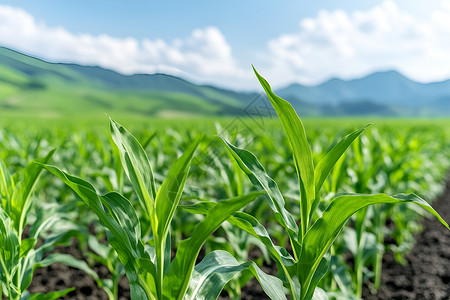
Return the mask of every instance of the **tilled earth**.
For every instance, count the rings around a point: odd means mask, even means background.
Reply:
[[[406,300],[411,299],[434,300],[450,300],[450,230],[448,230],[438,221],[434,218],[424,220],[423,226],[424,230],[416,237],[417,243],[407,256],[407,265],[397,265],[392,253],[386,253],[383,263],[382,284],[382,288],[374,295],[370,294],[369,288],[364,290],[363,299],[371,300],[380,299]],[[450,221],[450,181],[447,181],[447,185],[443,194],[432,204],[435,209],[448,224]]]
[[[97,286],[95,280],[83,271],[68,266],[60,263],[55,263],[45,268],[39,268],[34,272],[33,279],[28,290],[32,293],[43,293],[75,287],[75,290],[63,297],[58,299],[92,300],[108,300],[106,292]],[[69,254],[78,259],[83,259],[78,249],[76,241],[74,241],[71,247],[57,247],[54,252]],[[125,300],[130,299],[129,285],[126,276],[119,281],[119,300]],[[92,268],[98,273],[101,278],[110,278],[108,269],[102,265],[96,265]]]
[[[406,257],[407,265],[397,265],[391,252],[385,254],[383,262],[382,288],[375,294],[371,294],[369,288],[364,288],[363,299],[371,300],[380,299],[397,299],[450,300],[450,231],[445,229],[442,224],[435,219],[424,219],[424,231],[417,235],[417,244]],[[72,287],[77,288],[61,299],[98,300],[108,299],[106,293],[98,287],[93,279],[82,271],[57,263],[45,268],[36,269],[29,291],[33,293],[54,291]],[[450,222],[450,180],[443,194],[432,205],[446,221]],[[267,299],[257,281],[253,278],[242,291],[242,299],[254,300],[259,299]],[[130,299],[129,287],[126,278],[123,278],[120,283],[119,291],[121,300]],[[82,258],[78,251],[77,246],[63,248],[59,247],[56,251],[63,253],[68,253],[80,259]],[[108,278],[108,273],[104,266],[95,266],[94,268],[102,278]],[[270,273],[274,271],[270,266],[264,266],[263,270]],[[226,292],[223,292],[219,299],[228,299]]]

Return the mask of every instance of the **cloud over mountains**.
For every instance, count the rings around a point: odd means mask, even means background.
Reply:
[[[450,1],[443,1],[440,9],[432,13],[426,21],[420,20],[399,9],[393,1],[386,1],[381,4],[367,11],[357,11],[350,13],[340,10],[330,12],[323,10],[314,18],[303,19],[300,24],[298,32],[282,35],[268,43],[267,61],[273,64],[268,71],[275,80],[283,75],[289,77],[295,81],[305,83],[318,83],[330,77],[350,78],[365,75],[376,70],[395,69],[416,80],[423,81],[442,80],[450,77],[450,55]]]
[[[329,11],[323,10],[313,17],[301,20],[297,31],[282,34],[267,41],[266,48],[252,50],[256,61],[242,62],[218,27],[210,26],[194,29],[190,35],[172,40],[146,38],[138,39],[133,37],[121,38],[105,34],[73,33],[62,27],[52,27],[23,10],[15,7],[0,5],[0,45],[11,47],[53,61],[72,62],[89,65],[97,65],[115,70],[125,74],[161,72],[185,77],[198,82],[215,84],[241,89],[258,87],[249,67],[252,62],[265,74],[276,87],[295,81],[313,85],[332,77],[348,78],[365,75],[378,70],[395,69],[413,79],[426,82],[447,79],[450,75],[450,0],[442,1],[441,5],[424,20],[400,9],[392,0],[388,0],[367,10],[350,12],[342,10]]]
[[[227,77],[239,78],[244,73],[237,67],[236,62],[232,55],[230,46],[221,32],[213,26],[194,30],[189,37],[176,39],[170,42],[159,39],[145,39],[139,40],[133,37],[123,38],[117,38],[105,34],[97,35],[72,33],[62,27],[50,27],[43,23],[36,20],[32,15],[21,9],[13,7],[0,5],[0,44],[39,56],[52,61],[72,62],[89,65],[96,65],[106,68],[110,68],[125,74],[142,73],[153,73],[160,72],[197,78],[212,77],[220,78]]]

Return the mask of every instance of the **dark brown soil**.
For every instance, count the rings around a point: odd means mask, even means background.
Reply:
[[[88,275],[83,271],[68,266],[60,263],[54,263],[48,267],[36,269],[33,276],[33,279],[28,290],[32,293],[43,293],[75,287],[75,290],[60,299],[93,300],[108,300],[107,294],[103,289],[98,287],[94,279]],[[69,254],[78,259],[84,259],[78,249],[77,243],[75,240],[70,247],[56,247],[53,252]],[[119,300],[125,300],[130,299],[129,285],[126,276],[119,281]],[[111,278],[108,270],[104,265],[96,264],[93,268],[101,278]]]
[[[407,256],[407,265],[397,265],[392,252],[386,253],[383,259],[382,288],[373,296],[367,286],[363,294],[363,299],[371,300],[380,299],[405,300],[412,299],[435,300],[450,300],[450,230],[448,230],[438,221],[434,218],[424,219],[424,230],[416,237],[417,243]],[[432,204],[435,209],[447,223],[450,221],[450,181],[448,181],[444,193]]]
[[[393,254],[389,252],[384,255],[383,264],[382,287],[374,296],[366,286],[363,292],[363,299],[371,300],[380,299],[401,299],[446,300],[450,299],[450,231],[435,219],[425,219],[424,224],[424,231],[417,236],[417,244],[406,257],[407,264],[402,266],[396,263]],[[92,299],[107,300],[107,295],[102,289],[98,287],[93,279],[82,271],[58,263],[45,268],[41,268],[36,270],[29,289],[31,293],[48,292],[73,287],[77,288],[62,299]],[[450,180],[442,196],[435,201],[432,205],[446,221],[450,222]],[[268,299],[255,279],[253,279],[242,289],[242,299],[254,300],[259,299]],[[123,278],[120,283],[119,293],[121,300],[130,299],[127,279]],[[58,247],[56,251],[71,254],[78,258],[82,258],[76,246],[70,247]],[[93,267],[103,279],[108,277],[106,268],[102,266]],[[261,269],[269,273],[276,271],[272,266],[266,265]],[[218,299],[229,299],[224,291]]]

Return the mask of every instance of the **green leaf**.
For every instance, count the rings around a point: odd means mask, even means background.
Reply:
[[[246,173],[250,180],[258,190],[266,192],[266,197],[271,208],[274,212],[277,220],[281,225],[287,229],[291,237],[295,238],[298,230],[294,217],[285,209],[285,201],[276,183],[266,172],[254,154],[247,150],[238,148],[227,142],[226,140],[222,139],[229,152],[236,161],[241,169]]]
[[[274,245],[265,227],[260,224],[256,218],[244,212],[236,212],[226,220],[234,226],[244,230],[255,237],[265,245],[268,251],[277,264],[279,271],[284,273],[286,279],[292,286],[293,283],[290,275],[287,266],[293,266],[297,263],[284,248]],[[183,209],[192,213],[205,214],[216,204],[214,202],[204,201],[191,205],[183,206]]]
[[[283,285],[280,279],[266,274],[253,262],[247,262],[240,264],[229,252],[219,250],[212,252],[205,256],[203,260],[195,267],[187,292],[183,299],[187,300],[206,299],[204,300],[217,299],[224,286],[238,273],[247,269],[251,271],[260,283],[266,294],[272,299],[282,300],[286,299],[283,290]]]
[[[297,280],[293,278],[296,272],[296,262],[287,251],[287,250],[279,246],[274,245],[266,229],[252,216],[243,212],[237,212],[227,220],[231,223],[231,224],[246,231],[260,240],[264,244],[277,265],[279,274],[283,280],[287,282],[292,294],[296,293]],[[295,244],[298,251],[301,249],[301,245]],[[293,243],[297,243],[297,240],[292,240]]]
[[[47,163],[53,155],[55,151],[55,149],[48,153],[46,157],[32,162],[28,164],[22,173],[22,178],[20,182],[16,187],[12,196],[12,218],[14,223],[14,227],[17,231],[19,237],[22,236],[22,232],[26,222],[26,217],[28,213],[32,203],[31,195],[35,188],[39,177],[42,171],[41,163]]]
[[[113,191],[114,189],[113,184],[111,181],[111,179],[110,174],[106,173],[95,172],[90,175],[101,178],[105,186],[108,191]]]
[[[13,192],[15,188],[14,186],[14,182],[9,172],[2,159],[0,157],[0,200],[1,200],[0,204],[6,209],[6,213],[10,216],[11,208],[11,199]]]
[[[441,221],[441,223],[449,229],[450,227],[426,201],[413,194],[401,194],[393,196],[389,196],[384,194],[377,194],[373,195],[346,195],[338,197],[332,201],[323,214],[308,231],[304,239],[302,250],[298,265],[298,271],[302,286],[302,297],[304,297],[306,292],[310,287],[311,280],[323,256],[328,250],[350,217],[359,210],[373,204],[386,203],[394,204],[395,203],[415,203],[428,211]]]
[[[168,264],[170,259],[170,249],[167,249],[166,244],[166,240],[170,240],[170,236],[168,236],[169,227],[183,191],[189,170],[193,155],[200,141],[201,137],[193,143],[181,157],[177,159],[170,169],[167,175],[157,193],[155,201],[156,213],[156,228],[153,226],[154,234],[154,242],[156,258],[157,272],[158,277],[157,281],[158,297],[160,298],[162,294],[162,285],[163,275],[165,272],[165,268]],[[168,251],[168,256],[164,254]]]
[[[29,230],[29,236],[35,239],[38,239],[41,233],[54,229],[52,227],[59,221],[61,221],[61,217],[60,212],[64,212],[64,208],[68,208],[71,206],[64,205],[60,205],[62,210],[58,211],[52,208],[46,209],[36,209],[36,218],[34,222],[31,226]],[[69,211],[68,209],[65,211]]]
[[[327,293],[322,289],[317,287],[314,291],[312,298],[312,300],[327,300],[329,299]]]
[[[209,210],[204,219],[195,228],[190,238],[184,240],[179,243],[175,259],[173,260],[170,268],[164,277],[164,296],[170,299],[182,299],[189,283],[196,259],[202,246],[206,240],[229,216],[243,207],[252,201],[262,193],[260,192],[253,192],[245,195],[232,198],[218,202],[213,208]]]
[[[70,292],[76,289],[74,288],[69,288],[60,291],[56,291],[48,293],[25,294],[21,297],[21,300],[53,300],[57,299],[66,295]]]
[[[91,184],[84,180],[66,173],[53,166],[47,165],[42,165],[49,171],[66,183],[94,212],[98,217],[103,225],[110,230],[111,234],[108,240],[109,244],[114,248],[117,253],[120,260],[124,266],[130,283],[130,287],[133,286],[132,296],[135,294],[138,299],[153,299],[152,294],[155,290],[156,269],[144,247],[140,239],[140,230],[139,221],[133,207],[129,201],[118,193],[109,193],[104,196],[99,196]],[[147,297],[143,298],[141,294],[142,290]],[[103,205],[108,209],[105,211]]]
[[[107,260],[109,255],[110,255],[110,250],[111,248],[107,245],[100,243],[96,236],[89,234],[87,237],[87,241],[90,249],[97,255],[106,261]]]
[[[193,214],[202,214],[204,215],[208,213],[208,211],[212,209],[217,203],[212,201],[202,201],[194,204],[186,205],[179,205],[179,207]]]
[[[141,234],[141,229],[139,221],[136,212],[130,202],[125,198],[121,195],[115,192],[111,192],[101,197],[102,203],[108,210],[115,220],[119,225],[124,230],[128,237],[128,239],[131,243],[132,248],[139,249]],[[138,251],[134,250],[133,253],[134,257],[140,257],[144,253],[143,248]]]
[[[352,270],[341,256],[332,256],[330,264],[330,273],[332,274],[333,278],[336,283],[338,287],[339,292],[345,294],[352,294],[355,289],[355,284],[352,280],[351,274]],[[345,230],[349,229],[347,227]],[[354,297],[358,299],[360,298]]]
[[[305,298],[308,299],[322,299],[320,298],[315,298],[322,294],[320,291],[321,289],[316,287],[319,282],[328,271],[328,270],[330,263],[330,257],[329,252],[327,252],[328,254],[323,257],[320,262],[312,278],[311,283]],[[326,292],[325,295],[326,297]]]
[[[274,94],[269,84],[264,78],[260,76],[254,67],[253,68],[256,76],[264,89],[278,116],[281,122],[290,144],[292,148],[294,161],[300,184],[300,191],[302,191],[300,204],[301,214],[302,236],[304,235],[309,225],[309,217],[311,208],[315,197],[314,182],[314,169],[312,155],[307,139],[303,124],[290,103]]]
[[[155,281],[156,271],[150,271],[155,269],[154,264],[148,259],[138,259],[138,263],[141,267],[141,269],[137,271],[133,269],[128,266],[125,266],[126,274],[129,282],[131,297],[131,299],[156,300],[156,285],[152,283]]]
[[[155,202],[156,206],[156,213],[158,220],[158,228],[156,230],[157,234],[162,241],[164,241],[166,237],[170,224],[181,197],[194,153],[201,139],[201,137],[191,144],[191,145],[181,157],[174,162],[157,193]]]
[[[232,225],[240,228],[246,231],[260,240],[267,248],[269,252],[276,261],[284,266],[290,266],[296,263],[294,259],[291,256],[284,248],[274,245],[266,229],[259,223],[257,219],[250,215],[246,213],[242,212],[235,212],[228,220]]]
[[[57,208],[53,206],[49,208],[37,210],[36,218],[29,232],[31,237],[27,239],[22,240],[20,246],[21,250],[20,273],[20,288],[23,292],[27,289],[31,282],[33,274],[33,267],[38,259],[39,260],[49,247],[62,243],[67,243],[72,237],[81,238],[83,237],[85,231],[80,227],[71,222],[60,217],[60,211],[51,208]],[[34,249],[42,231],[51,231],[51,233],[45,236],[45,239],[39,243],[39,247]],[[68,207],[65,205],[61,205],[62,209]]]
[[[52,253],[44,259],[34,265],[33,269],[42,267],[46,267],[54,263],[61,263],[66,265],[83,271],[93,278],[99,285],[99,278],[98,274],[94,270],[89,267],[85,261],[79,260],[68,254],[56,253]]]
[[[148,217],[154,225],[156,222],[154,214],[154,210],[156,191],[153,172],[148,158],[144,150],[136,138],[124,127],[110,118],[110,127],[112,138],[120,151],[121,161],[127,176],[131,182],[140,202]]]
[[[33,249],[36,244],[37,240],[33,238],[29,238],[21,241],[20,248],[20,257],[26,256],[28,252],[32,249]]]
[[[157,132],[153,132],[142,144],[142,148],[145,149],[146,149],[151,142],[156,136]]]
[[[91,184],[84,180],[66,173],[53,166],[47,165],[43,165],[47,170],[55,175],[65,183],[89,206],[99,218],[105,227],[107,227],[117,239],[121,242],[116,245],[119,256],[123,254],[123,259],[126,260],[128,256],[132,256],[132,243],[129,238],[137,235],[135,233],[128,234],[127,230],[136,231],[136,228],[122,228],[113,215],[108,212],[105,212],[101,197],[96,192],[94,188]],[[134,213],[134,217],[137,218],[136,213]],[[129,201],[124,198],[127,202]]]
[[[350,134],[349,134],[339,141],[319,162],[315,168],[314,174],[315,186],[315,199],[310,212],[310,218],[311,218],[320,201],[319,193],[325,180],[328,176],[334,166],[339,159],[345,152],[352,143],[369,125],[367,126]]]
[[[0,280],[7,282],[7,279],[12,280],[11,277],[17,267],[19,262],[20,248],[19,239],[16,233],[13,229],[13,225],[12,221],[3,209],[0,206],[0,263]],[[7,283],[12,285],[12,282]]]

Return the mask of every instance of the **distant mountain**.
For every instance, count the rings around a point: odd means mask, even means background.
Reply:
[[[258,93],[242,93],[206,85],[198,85],[174,76],[163,74],[145,74],[125,75],[96,66],[81,66],[76,64],[50,63],[0,46],[0,116],[5,114],[27,116],[52,116],[61,117],[70,116],[97,117],[105,113],[111,114],[116,113],[147,116],[175,117],[186,116],[245,115],[251,111],[248,106],[255,105]],[[335,78],[315,86],[292,84],[275,92],[290,102],[302,116],[363,116],[367,115],[388,116],[450,116],[450,80],[426,84],[414,82],[396,71],[374,73],[360,79],[346,80]]]
[[[279,96],[288,99],[294,99],[316,105],[319,109],[319,114],[326,114],[334,109],[336,115],[362,115],[366,114],[400,116],[450,116],[449,104],[450,98],[450,80],[426,84],[413,81],[395,71],[388,71],[374,73],[362,78],[347,81],[334,78],[315,86],[306,86],[298,84],[293,84],[276,91]]]
[[[155,116],[223,115],[233,115],[244,114],[243,109],[248,102],[255,97],[256,93],[241,93],[210,86],[194,84],[174,76],[163,74],[138,74],[129,76],[99,67],[83,66],[73,64],[51,63],[25,55],[9,49],[0,47],[0,111],[23,112],[30,114],[63,116],[68,115],[82,115],[110,113],[117,111]]]

